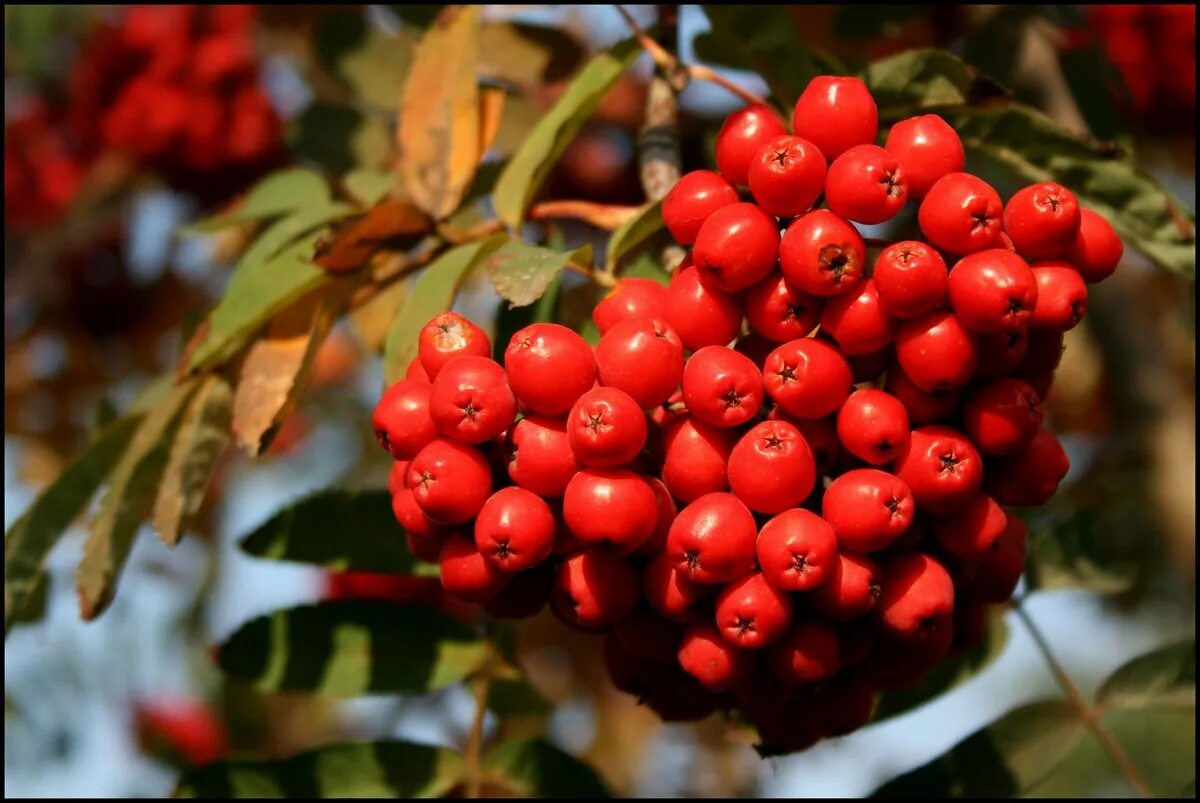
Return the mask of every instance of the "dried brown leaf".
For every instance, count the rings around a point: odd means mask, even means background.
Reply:
[[[349,219],[335,226],[331,233],[316,244],[313,262],[329,272],[346,272],[362,268],[379,249],[390,240],[419,235],[431,229],[433,220],[408,200],[389,200],[376,206],[364,215]]]

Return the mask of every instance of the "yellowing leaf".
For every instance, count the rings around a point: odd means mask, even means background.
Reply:
[[[498,250],[491,259],[491,281],[499,295],[515,307],[527,306],[540,298],[550,284],[569,263],[591,268],[593,256],[591,243],[571,251],[557,251],[512,240]]]
[[[391,200],[379,204],[363,215],[344,222],[316,244],[314,262],[325,270],[333,272],[346,272],[365,266],[370,257],[391,239],[413,236],[426,232],[432,227],[432,221],[425,213],[408,201],[402,200]]]
[[[493,87],[486,87],[481,90],[479,101],[479,143],[477,161],[481,161],[495,139],[500,129],[507,97],[507,93],[501,89]]]

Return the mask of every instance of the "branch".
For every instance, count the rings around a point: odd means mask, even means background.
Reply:
[[[483,731],[487,707],[486,707],[494,665],[496,649],[492,624],[489,623],[485,639],[485,656],[479,671],[472,684],[472,689],[475,705],[475,711],[463,752],[465,765],[466,787],[465,798],[480,798],[483,782]]]

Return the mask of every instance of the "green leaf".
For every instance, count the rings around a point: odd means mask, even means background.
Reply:
[[[607,798],[612,796],[607,786],[596,771],[583,762],[542,739],[528,739],[507,742],[496,747],[487,755],[486,766],[495,782],[521,795],[550,798]]]
[[[416,40],[410,31],[404,30],[395,35],[385,32],[380,26],[370,24],[360,8],[324,14],[314,28],[314,51],[321,65],[368,105],[383,109],[393,109],[397,106]]]
[[[548,173],[611,88],[642,51],[635,38],[629,38],[595,56],[573,80],[552,108],[546,112],[509,161],[496,184],[494,202],[498,216],[514,230],[523,222],[528,207]]]
[[[5,537],[4,565],[5,627],[6,635],[17,617],[21,615],[33,596],[43,571],[45,559],[62,534],[82,512],[127,448],[140,422],[140,416],[129,416],[112,423],[90,443],[9,529]]]
[[[281,250],[304,234],[324,225],[347,217],[355,213],[354,207],[341,202],[331,202],[293,212],[264,230],[246,250],[239,261],[239,270],[243,270],[242,265],[260,264],[275,257]]]
[[[1129,157],[1117,153],[1113,147],[1069,133],[1040,112],[1016,103],[1003,108],[966,110],[946,118],[959,132],[967,149],[994,160],[1024,182],[1056,181],[1074,191],[1082,205],[1106,216],[1126,241],[1162,268],[1194,279],[1195,271],[1194,215],[1186,210],[1157,182],[1140,171]]]
[[[385,384],[389,385],[402,377],[408,365],[417,353],[419,332],[431,318],[450,309],[461,285],[468,274],[507,240],[502,234],[465,244],[452,249],[443,254],[426,268],[405,300],[390,330],[385,344],[384,367]]]
[[[1046,590],[1066,588],[1082,588],[1105,595],[1119,595],[1133,588],[1137,580],[1138,564],[1105,554],[1105,541],[1098,537],[1098,516],[1094,511],[1080,510],[1075,512],[1065,521],[1043,526],[1035,525],[1032,529],[1030,547],[1025,570],[1031,590]]]
[[[670,282],[670,274],[666,271],[660,258],[652,253],[642,252],[621,268],[619,272],[621,277],[640,278],[649,279],[665,286]]]
[[[1104,708],[1138,709],[1153,706],[1195,707],[1196,659],[1195,640],[1191,639],[1158,649],[1124,664],[1105,681],[1097,696],[1097,703]]]
[[[342,184],[345,191],[356,203],[365,208],[370,208],[381,202],[393,185],[395,179],[390,173],[373,170],[360,169],[352,171],[343,177]]]
[[[308,799],[343,798],[430,798],[444,796],[463,776],[463,759],[450,750],[397,741],[382,742],[337,744],[276,761],[234,761],[218,763],[187,772],[180,781],[174,797],[218,799],[258,797]]]
[[[514,334],[530,324],[555,321],[555,312],[562,285],[562,277],[560,273],[551,283],[543,295],[531,305],[520,307],[513,307],[503,300],[499,302],[496,318],[495,335],[493,339],[493,359],[503,365],[505,352]]]
[[[1084,737],[1084,731],[1074,709],[1065,701],[1040,701],[1017,708],[959,743],[944,755],[886,783],[873,794],[877,797],[924,798],[947,797],[1014,797],[1033,787],[1052,773],[1070,754]]]
[[[554,707],[540,692],[524,680],[505,680],[493,679],[489,686],[487,707],[499,717],[504,718],[515,716],[528,716],[543,715],[552,711]]]
[[[527,306],[540,298],[549,286],[569,263],[591,267],[593,256],[591,243],[586,244],[571,251],[557,251],[516,241],[510,241],[502,246],[490,259],[490,279],[498,294],[513,306]]]
[[[426,608],[412,609],[385,603],[358,601],[336,601],[278,611],[244,624],[219,650],[218,664],[232,677],[263,691],[307,692],[344,697],[378,693],[427,692],[461,680],[477,669],[486,658],[486,647],[472,627]],[[329,537],[340,537],[340,532],[329,532]]]
[[[392,149],[391,134],[387,123],[375,115],[369,115],[348,106],[324,101],[316,101],[288,123],[286,138],[290,149],[300,158],[312,161],[331,173],[343,173],[354,168],[379,168],[385,165]]]
[[[330,490],[311,495],[281,510],[243,539],[239,545],[248,554],[265,559],[293,561],[317,565],[333,571],[367,571],[399,574],[412,572],[414,561],[406,546],[405,534],[392,513],[390,494],[385,490],[361,491]]]
[[[619,263],[621,258],[664,227],[660,201],[649,205],[614,231],[609,240],[606,257],[607,268],[612,272]]]
[[[925,704],[974,677],[989,666],[999,657],[1008,641],[1008,628],[1000,611],[990,611],[987,630],[980,644],[963,654],[944,660],[935,667],[926,678],[913,688],[883,694],[877,703],[872,719],[873,723],[904,713]]]
[[[932,109],[977,105],[1006,98],[1007,91],[958,58],[942,50],[922,49],[907,51],[875,61],[868,65],[861,76],[875,97],[881,120],[896,120]]]
[[[231,226],[279,216],[292,211],[327,204],[331,199],[330,187],[319,174],[307,168],[294,168],[272,174],[263,179],[248,192],[243,201],[235,210],[196,222],[182,228],[180,232],[191,234],[207,233]]]

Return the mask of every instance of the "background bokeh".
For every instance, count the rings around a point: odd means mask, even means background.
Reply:
[[[337,174],[355,165],[385,166],[391,137],[387,122],[420,12],[383,6],[250,8],[5,7],[5,525],[6,531],[102,421],[124,408],[148,380],[173,365],[189,329],[220,295],[246,234],[178,237],[180,225],[220,209],[271,169],[300,162]],[[421,698],[377,697],[341,703],[296,695],[264,695],[224,679],[208,651],[249,619],[281,607],[365,589],[314,569],[250,559],[235,542],[287,503],[322,487],[382,487],[388,460],[373,444],[368,415],[383,381],[378,349],[388,321],[377,312],[340,322],[316,359],[311,390],[258,461],[229,450],[193,532],[169,552],[148,532],[138,539],[114,606],[94,623],[80,621],[73,587],[83,528],[74,529],[51,554],[45,597],[32,621],[14,628],[5,648],[5,794],[15,796],[163,795],[173,788],[179,768],[229,754],[283,756],[338,739],[389,735],[432,744],[461,744],[474,704],[461,686]],[[1160,270],[1129,248],[1117,275],[1093,291],[1086,322],[1068,334],[1068,348],[1046,409],[1073,462],[1059,497],[1031,523],[1066,540],[1072,551],[1063,583],[1032,596],[1026,606],[1086,695],[1130,657],[1195,634],[1195,306],[1192,280]],[[1126,148],[1191,211],[1195,208],[1195,6],[901,6],[881,8],[794,6],[790,33],[854,63],[916,46],[941,46],[961,56],[1063,125]],[[799,754],[764,761],[716,716],[695,726],[667,725],[609,686],[600,668],[599,645],[544,615],[521,627],[521,656],[531,681],[555,705],[547,726],[550,741],[594,764],[618,791],[633,795],[757,794],[783,797],[867,794],[885,780],[930,759],[1021,702],[1059,694],[1028,633],[1010,615],[1009,640],[998,661],[934,703]],[[616,87],[555,170],[547,190],[558,197],[640,203],[635,146],[651,66],[645,58]],[[489,6],[484,17],[553,27],[531,91],[509,104],[496,149],[518,142],[589,52],[623,38],[628,28],[611,6]],[[684,168],[711,164],[711,137],[738,99],[712,84],[692,83],[680,97]],[[1040,791],[1109,794],[1128,791],[1099,757],[1088,773],[1052,777]],[[679,55],[692,63],[709,21],[699,6],[680,7]],[[452,609],[432,579],[367,590],[423,605]],[[499,300],[483,280],[469,287],[456,308],[482,323],[493,319]],[[720,68],[729,79],[760,95],[767,86],[753,73]],[[971,165],[1009,195],[1002,171]],[[655,6],[629,7],[644,26],[655,22]]]

